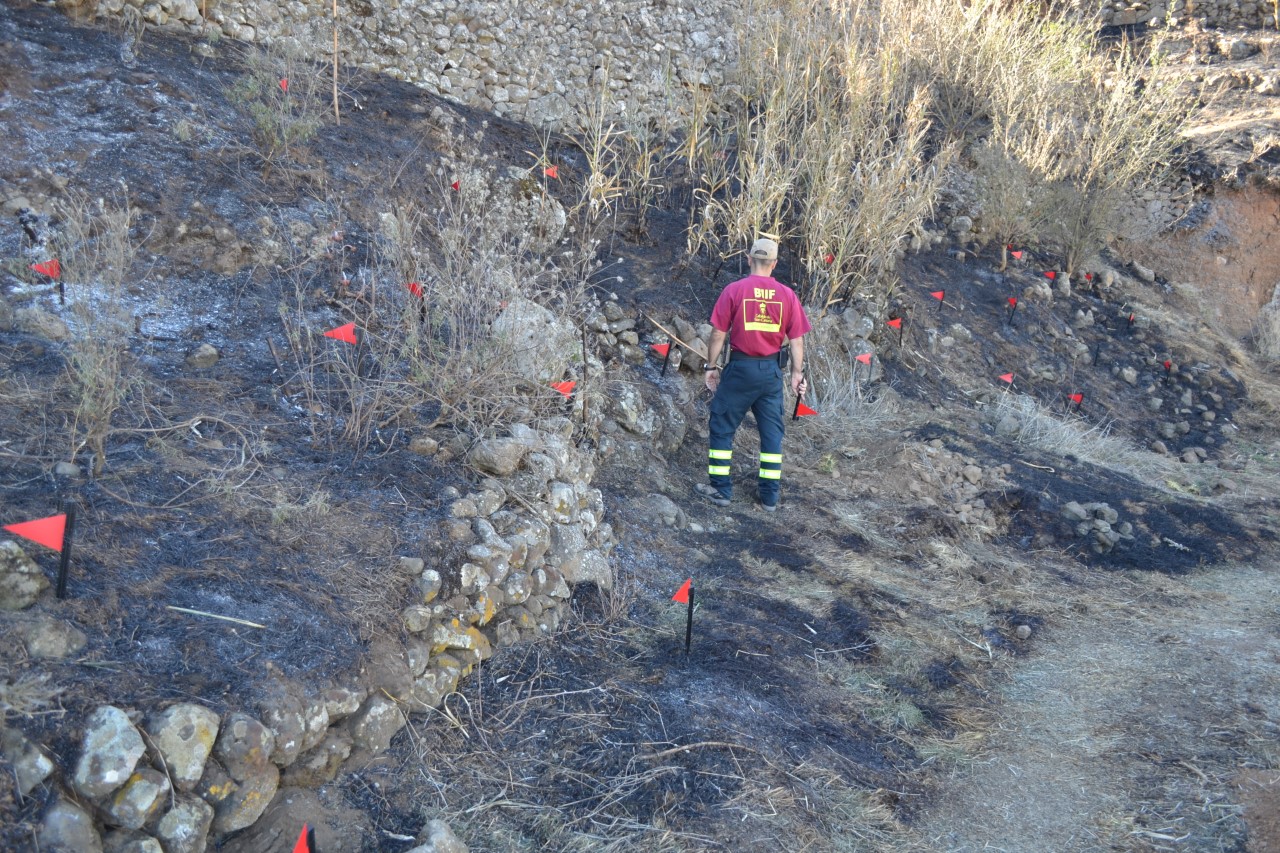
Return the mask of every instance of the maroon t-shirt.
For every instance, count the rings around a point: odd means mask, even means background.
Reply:
[[[764,357],[776,354],[785,341],[799,338],[810,331],[811,326],[795,293],[788,287],[767,276],[753,275],[729,284],[720,295],[712,312],[711,325],[721,332],[728,332],[731,348],[748,356]]]

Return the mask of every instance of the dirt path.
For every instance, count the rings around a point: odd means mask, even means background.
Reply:
[[[1275,773],[1247,772],[1277,754],[1280,683],[1280,577],[1272,561],[1263,566],[1201,572],[1184,578],[1119,578],[1113,607],[1092,608],[1077,621],[1046,633],[1035,660],[1021,666],[995,703],[1003,711],[976,763],[952,771],[942,782],[936,804],[916,827],[928,848],[947,851],[1280,850],[1273,814],[1280,792]]]

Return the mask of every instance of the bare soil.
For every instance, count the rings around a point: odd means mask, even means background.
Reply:
[[[613,375],[675,399],[692,428],[673,455],[626,441],[597,475],[619,541],[615,590],[577,589],[571,617],[555,637],[496,653],[435,714],[414,718],[387,753],[349,771],[296,808],[344,815],[320,829],[320,849],[408,850],[426,818],[445,817],[474,850],[1280,850],[1274,831],[1280,667],[1277,600],[1275,380],[1222,328],[1202,329],[1198,307],[1182,293],[1138,283],[1005,309],[1054,259],[1037,256],[1001,275],[990,249],[970,245],[966,262],[940,249],[908,257],[895,312],[907,320],[903,337],[876,335],[887,378],[868,417],[831,427],[805,420],[790,425],[783,511],[767,516],[752,505],[749,475],[728,510],[698,502],[690,490],[704,466],[705,396],[693,380],[613,363]],[[279,304],[301,298],[319,322],[351,319],[334,289],[343,269],[372,257],[379,213],[398,198],[425,197],[443,146],[443,110],[498,161],[529,169],[537,134],[371,75],[351,77],[345,119],[271,169],[249,142],[253,123],[225,94],[244,72],[234,44],[207,46],[148,33],[126,66],[119,33],[77,26],[51,10],[19,2],[0,6],[0,167],[6,198],[56,196],[64,186],[107,197],[126,183],[145,241],[130,299],[139,324],[129,354],[145,384],[119,416],[102,477],[70,480],[49,473],[69,453],[63,348],[21,332],[0,332],[0,497],[6,522],[49,514],[65,499],[80,507],[71,599],[39,606],[80,626],[91,638],[81,657],[52,665],[13,655],[2,677],[47,676],[59,692],[51,709],[5,720],[50,746],[62,768],[75,764],[77,723],[102,701],[143,709],[184,698],[221,711],[259,708],[288,685],[344,680],[402,650],[398,615],[408,593],[393,567],[397,555],[426,555],[443,488],[475,479],[463,466],[406,452],[417,423],[391,423],[373,446],[355,449],[334,435],[335,413],[305,409],[271,350],[285,351]],[[624,281],[607,283],[628,309],[700,319],[736,268],[683,256],[686,191],[677,184],[642,236],[622,222],[601,260],[623,259]],[[1101,464],[996,436],[990,415],[1005,371],[1047,408],[1133,441],[1127,457]],[[930,444],[1010,471],[986,491],[995,526],[978,531],[911,491]],[[1163,419],[1148,397],[1218,394],[1214,427],[1199,419],[1170,448],[1204,447],[1213,466],[1167,466],[1159,478],[1129,473]],[[0,285],[10,303],[59,309],[55,292],[26,271],[35,249],[13,219],[0,226]],[[1135,525],[1135,541],[1098,556],[1059,517],[1069,500],[1108,502]],[[0,787],[1,847],[22,850],[57,788],[48,784],[24,800]],[[675,498],[695,527],[666,529],[641,508],[655,492]],[[583,178],[581,155],[563,138],[549,141],[567,187]],[[692,652],[684,654],[685,609],[669,597],[687,576],[696,579]],[[168,604],[228,614],[269,626],[263,630],[193,620]],[[206,373],[183,367],[187,351],[207,340],[224,358]],[[932,343],[958,322],[974,342],[948,350]],[[1245,227],[1276,203],[1259,192],[1247,198]],[[342,244],[309,258],[309,240],[338,230]],[[1260,275],[1279,243],[1242,251]],[[264,242],[292,240],[290,263],[262,253]],[[227,839],[222,850],[257,849],[249,835]],[[1094,311],[1094,325],[1070,329],[1076,310]],[[1085,393],[1083,411],[1067,412],[1066,394]],[[1200,256],[1168,243],[1191,266]]]

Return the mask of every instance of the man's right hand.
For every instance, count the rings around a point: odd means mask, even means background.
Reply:
[[[707,389],[714,395],[717,391],[721,376],[721,371],[718,369],[704,371],[704,383]]]

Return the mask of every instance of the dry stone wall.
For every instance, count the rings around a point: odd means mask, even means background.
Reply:
[[[611,0],[607,2],[525,3],[514,0],[424,0],[420,2],[338,0],[340,56],[345,64],[388,74],[459,102],[536,124],[561,126],[606,92],[607,110],[615,116],[644,120],[684,101],[682,93],[691,87],[719,85],[737,58],[729,22],[737,5],[721,0]],[[180,27],[199,34],[216,34],[252,42],[294,41],[312,56],[332,57],[332,3],[328,0],[207,0],[203,6],[192,0],[98,0],[96,13],[116,16],[132,5],[149,25]],[[67,5],[89,5],[92,0],[58,0]]]
[[[1166,22],[1175,26],[1195,21],[1203,26],[1217,28],[1276,26],[1276,11],[1272,0],[1106,0],[1099,8],[1100,21],[1105,25],[1120,26],[1139,24],[1162,24]],[[1075,4],[1082,12],[1090,12],[1097,7],[1096,0],[1078,0]]]

